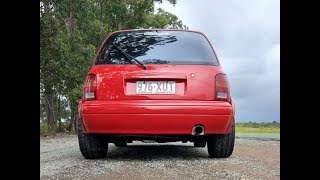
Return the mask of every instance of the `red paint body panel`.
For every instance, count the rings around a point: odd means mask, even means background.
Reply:
[[[83,103],[80,110],[81,112],[81,117],[87,133],[125,134],[152,134],[156,135],[171,134],[177,134],[186,135],[191,134],[192,127],[197,124],[202,124],[205,128],[205,134],[224,134],[227,130],[232,118],[233,110],[231,106],[228,102],[207,101],[193,101],[183,100],[179,101],[157,100],[121,100],[117,101],[88,101]]]
[[[214,97],[215,91],[215,76],[220,73],[224,74],[221,66],[205,65],[146,64],[147,70],[143,70],[138,64],[126,64],[124,65],[93,65],[87,74],[95,74],[97,82],[96,100],[88,101],[79,101],[78,107],[79,111],[79,116],[85,133],[117,134],[122,134],[127,135],[133,134],[168,135],[191,135],[192,127],[198,124],[202,124],[205,130],[205,134],[222,134],[229,133],[234,122],[235,107],[234,102],[216,101]],[[136,94],[135,81],[176,81],[176,92],[174,95],[170,94],[152,95],[148,94]],[[101,50],[101,46],[95,58],[95,60]],[[106,39],[111,35],[116,32],[108,34]],[[194,77],[190,76],[194,73]]]
[[[184,99],[195,100],[214,100],[214,89],[215,75],[223,72],[219,66],[197,65],[146,65],[148,70],[143,70],[140,66],[136,65],[96,65],[90,69],[89,73],[97,74],[97,83],[98,87],[97,96],[97,100],[111,100],[122,99],[120,100],[129,99],[133,100],[142,99],[161,99],[180,100]],[[135,95],[135,87],[133,84],[138,80],[149,80],[153,81],[160,80],[175,80],[177,83],[177,93],[174,95]],[[195,76],[193,77],[189,76],[192,72]]]

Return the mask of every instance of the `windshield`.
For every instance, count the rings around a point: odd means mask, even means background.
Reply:
[[[189,64],[212,65],[218,65],[217,59],[207,39],[202,34],[194,32],[186,31],[155,30],[154,30],[146,31],[135,31],[121,32],[114,34],[110,37],[108,39],[102,49],[102,52],[96,64],[130,64],[119,50],[112,45],[113,43],[126,53],[144,64]]]

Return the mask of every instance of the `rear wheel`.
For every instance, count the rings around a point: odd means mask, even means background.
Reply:
[[[211,158],[224,158],[229,157],[232,153],[234,148],[235,136],[235,126],[233,122],[232,130],[229,134],[221,135],[211,135],[208,137],[208,141],[207,146],[210,159]]]
[[[206,141],[202,141],[204,142],[194,142],[194,147],[205,147],[206,145]]]
[[[87,159],[95,159],[102,158],[106,157],[108,148],[108,144],[104,138],[98,135],[86,134],[83,130],[81,125],[79,122],[78,129],[78,138],[79,142],[80,150],[83,156]]]

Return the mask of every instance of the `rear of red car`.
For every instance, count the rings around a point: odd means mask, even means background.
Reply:
[[[123,146],[135,140],[145,141],[164,142],[180,141],[184,142],[191,141],[198,147],[203,147],[207,144],[210,157],[229,157],[232,153],[234,142],[234,120],[235,108],[231,95],[227,76],[222,70],[215,53],[207,38],[202,33],[191,31],[169,30],[125,30],[111,33],[102,44],[85,79],[82,98],[79,102],[79,139],[80,149],[84,157],[91,159],[105,157],[107,152],[108,143],[113,143],[117,146]]]

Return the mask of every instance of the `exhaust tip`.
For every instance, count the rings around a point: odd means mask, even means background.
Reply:
[[[201,126],[197,126],[196,128],[195,126],[195,133],[200,134],[203,132],[203,128]]]
[[[192,135],[204,135],[204,129],[203,125],[195,125],[192,130]]]

